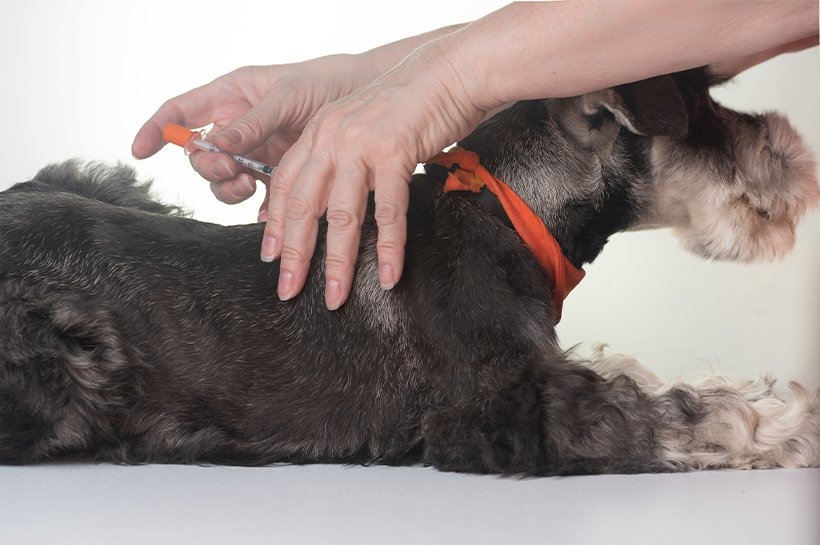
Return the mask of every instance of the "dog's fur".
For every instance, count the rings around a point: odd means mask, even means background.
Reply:
[[[28,463],[71,452],[119,462],[261,464],[288,462],[426,463],[447,470],[541,475],[583,473],[670,471],[712,467],[820,466],[820,403],[817,392],[795,384],[792,402],[780,401],[766,380],[735,385],[714,378],[699,385],[664,385],[630,358],[600,355],[588,363],[575,361],[558,347],[549,279],[512,229],[469,194],[442,192],[443,168],[434,166],[412,180],[405,271],[401,282],[390,292],[378,288],[372,206],[363,226],[360,255],[353,292],[347,304],[334,313],[324,310],[322,234],[303,293],[292,302],[279,302],[275,293],[279,265],[258,261],[262,225],[224,227],[197,222],[153,200],[129,168],[65,163],[43,169],[34,179],[0,193],[0,463]],[[569,259],[578,266],[595,259],[613,232],[672,225],[689,249],[710,258],[748,260],[778,257],[792,246],[795,222],[820,198],[812,159],[784,118],[776,114],[746,115],[722,107],[710,99],[708,72],[699,69],[573,98],[522,102],[488,120],[460,145],[479,153],[485,165],[521,195],[555,235]]]

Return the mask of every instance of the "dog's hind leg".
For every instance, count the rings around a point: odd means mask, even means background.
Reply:
[[[138,386],[131,358],[126,355],[123,341],[112,324],[113,320],[109,312],[78,295],[26,284],[20,281],[0,282],[0,463],[22,463],[34,461],[65,452],[85,452],[110,433],[112,411],[121,410]]]

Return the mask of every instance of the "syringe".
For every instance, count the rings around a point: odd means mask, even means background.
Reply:
[[[167,142],[183,147],[187,155],[196,149],[216,153],[223,153],[234,159],[239,165],[256,171],[269,176],[273,173],[273,167],[255,160],[236,154],[225,152],[219,148],[203,139],[205,135],[205,130],[193,131],[176,124],[170,123],[163,128],[163,139]]]

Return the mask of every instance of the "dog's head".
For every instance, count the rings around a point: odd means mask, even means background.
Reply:
[[[777,113],[745,114],[723,107],[712,99],[706,84],[697,80],[705,76],[696,73],[696,80],[683,74],[677,76],[679,88],[686,102],[690,121],[686,137],[682,139],[659,138],[653,142],[652,155],[655,183],[653,204],[639,227],[672,226],[687,249],[707,258],[749,262],[783,257],[792,247],[795,239],[795,227],[806,211],[820,201],[814,158],[785,117]]]
[[[795,226],[806,210],[820,201],[814,161],[798,135],[783,116],[773,113],[750,115],[727,109],[714,101],[708,91],[716,81],[704,68],[655,78],[571,98],[533,101],[517,104],[486,122],[461,144],[478,152],[489,168],[516,190],[548,225],[576,264],[593,260],[611,234],[621,230],[672,227],[688,249],[707,258],[746,261],[770,259],[784,255],[793,246]]]

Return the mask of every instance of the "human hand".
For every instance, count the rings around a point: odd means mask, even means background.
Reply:
[[[719,77],[732,78],[747,69],[782,54],[794,52],[818,45],[818,35],[803,38],[750,54],[737,57],[728,58],[718,62],[712,63],[709,67],[711,72]]]
[[[163,147],[162,130],[170,122],[192,128],[214,123],[214,128],[207,139],[224,150],[249,156],[270,164],[276,164],[299,136],[308,121],[322,105],[347,94],[376,76],[361,55],[335,55],[291,65],[240,68],[209,83],[172,99],[163,104],[138,132],[132,146],[132,154],[139,159],[149,157]],[[200,175],[211,182],[211,189],[219,200],[231,204],[243,201],[255,193],[254,174],[243,170],[228,155],[194,151],[190,157],[191,165]],[[261,209],[267,207],[267,195]]]
[[[318,232],[318,220],[326,212],[328,225],[327,238],[325,299],[328,309],[337,309],[345,302],[350,292],[369,191],[375,191],[375,218],[378,228],[377,248],[380,285],[388,290],[398,282],[403,269],[409,180],[418,163],[427,159],[454,141],[465,136],[481,121],[485,112],[472,104],[458,73],[432,45],[418,50],[389,72],[357,91],[321,108],[306,126],[299,139],[284,155],[271,180],[266,227],[262,247],[262,258],[269,261],[281,256],[278,294],[283,301],[294,297],[303,288]]]

